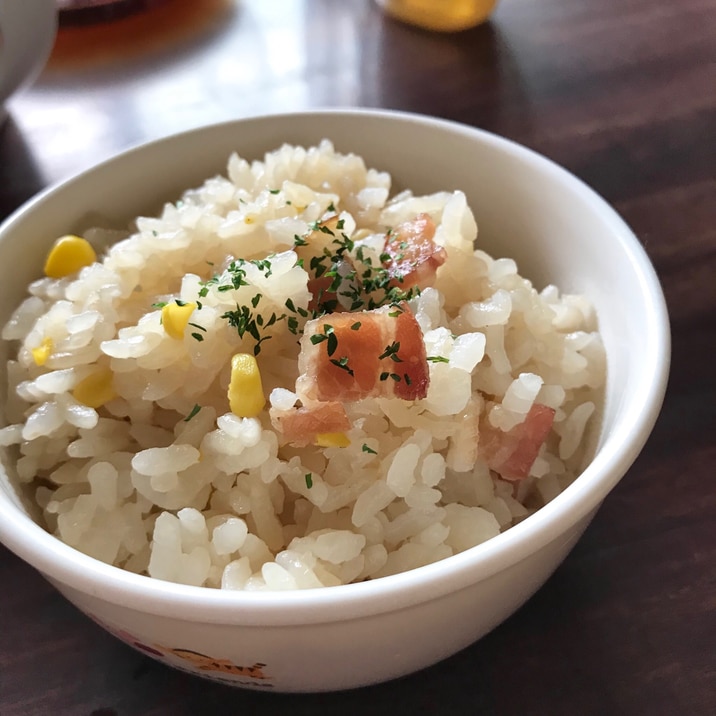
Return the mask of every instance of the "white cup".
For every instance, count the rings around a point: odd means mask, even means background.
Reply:
[[[54,0],[0,0],[0,118],[3,114],[2,104],[16,91],[34,80],[46,63],[53,45],[57,28],[57,8]]]

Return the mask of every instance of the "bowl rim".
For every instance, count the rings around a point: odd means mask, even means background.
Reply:
[[[486,542],[432,564],[371,581],[319,589],[259,593],[222,590],[176,584],[125,571],[85,555],[45,531],[9,499],[0,496],[0,541],[61,589],[67,588],[143,612],[175,616],[197,622],[265,625],[306,624],[358,618],[412,606],[470,586],[520,562],[563,535],[566,530],[590,516],[627,471],[643,447],[655,423],[664,398],[670,363],[670,332],[666,302],[656,273],[638,238],[620,216],[600,195],[563,167],[526,146],[490,132],[453,121],[403,111],[349,108],[263,114],[208,124],[138,144],[44,189],[13,212],[0,226],[0,242],[24,216],[41,206],[47,197],[70,190],[74,183],[119,160],[130,161],[150,146],[178,144],[185,139],[229,127],[239,128],[247,123],[316,117],[338,121],[348,118],[376,118],[384,122],[415,123],[486,144],[534,166],[583,199],[607,223],[639,281],[641,293],[649,305],[644,334],[651,360],[639,375],[644,388],[642,401],[633,400],[621,417],[620,424],[628,427],[628,434],[613,431],[605,437],[594,458],[574,483],[527,519]]]

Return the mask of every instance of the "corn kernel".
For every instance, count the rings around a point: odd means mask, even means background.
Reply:
[[[193,312],[196,308],[196,304],[192,303],[184,303],[181,305],[175,302],[171,302],[162,307],[161,318],[163,327],[168,335],[175,339],[182,339],[190,318]]]
[[[96,261],[96,254],[89,242],[79,236],[67,235],[56,240],[47,256],[44,268],[45,275],[51,278],[60,278],[72,275],[84,267],[90,265]]]
[[[113,374],[111,370],[107,368],[103,368],[89,375],[77,384],[72,392],[73,396],[79,403],[95,409],[100,407],[116,397],[116,393],[113,387]]]
[[[37,366],[44,366],[52,353],[54,346],[53,342],[51,338],[45,338],[38,347],[30,350],[34,361]]]
[[[227,395],[232,413],[239,417],[256,417],[262,410],[266,402],[263,391],[260,372],[255,357],[245,353],[233,355],[231,363],[231,377]]]
[[[350,440],[346,434],[342,432],[333,432],[331,433],[320,433],[316,435],[315,444],[320,447],[339,447],[341,448],[350,446]]]

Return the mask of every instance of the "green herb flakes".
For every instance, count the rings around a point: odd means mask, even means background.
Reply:
[[[380,361],[381,360],[388,357],[395,362],[402,362],[402,360],[397,354],[400,348],[400,341],[395,341],[387,346],[382,354],[378,357]]]

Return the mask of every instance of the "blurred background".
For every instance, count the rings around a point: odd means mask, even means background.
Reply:
[[[668,152],[698,140],[692,131],[684,132],[678,118],[689,110],[710,107],[711,98],[697,91],[711,71],[708,65],[685,64],[712,41],[713,31],[680,4],[655,0],[501,0],[489,22],[460,33],[433,33],[395,20],[371,0],[60,0],[60,28],[49,63],[32,88],[10,100],[13,129],[30,144],[41,184],[55,181],[127,146],[205,123],[261,113],[344,106],[386,107],[428,113],[472,124],[522,141],[583,174],[581,155],[597,151],[647,162],[646,171],[659,172],[662,161],[650,157],[638,130],[656,121],[660,148]],[[633,180],[631,162],[621,163],[618,170],[608,162],[599,170],[609,176],[583,176],[617,200],[619,185]],[[681,84],[679,102],[670,101],[674,82]],[[625,129],[631,142],[616,138]]]

